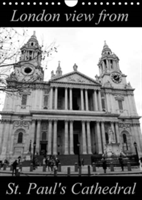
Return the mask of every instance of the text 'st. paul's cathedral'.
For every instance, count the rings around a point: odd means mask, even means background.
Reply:
[[[14,71],[7,80],[8,88],[13,89],[13,93],[7,93],[6,96],[3,111],[1,112],[0,135],[0,159],[13,159],[19,156],[25,157],[30,154],[65,155],[78,155],[78,153],[85,155],[90,155],[94,154],[103,155],[111,151],[115,154],[123,153],[129,155],[136,154],[134,143],[136,143],[139,154],[142,152],[142,139],[139,120],[140,118],[137,113],[134,97],[134,90],[129,83],[126,82],[126,77],[120,69],[119,64],[119,58],[113,53],[105,42],[98,65],[99,69],[99,76],[95,76],[95,80],[79,72],[76,63],[73,67],[73,71],[63,76],[60,61],[58,64],[56,73],[51,72],[51,78],[48,82],[44,81],[44,72],[41,63],[41,56],[42,52],[35,33],[21,49],[21,54],[20,61],[14,65]]]

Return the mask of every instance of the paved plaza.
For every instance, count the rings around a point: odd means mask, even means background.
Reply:
[[[125,167],[123,172],[120,167],[114,167],[114,170],[110,169],[110,167],[108,167],[106,173],[104,173],[104,171],[102,167],[96,167],[96,170],[93,170],[92,166],[86,165],[81,167],[81,170],[77,169],[78,170],[75,170],[75,166],[61,166],[61,170],[56,172],[51,172],[47,167],[45,171],[44,171],[42,166],[37,167],[35,170],[31,171],[30,168],[31,167],[22,167],[22,171],[20,171],[20,176],[25,176],[23,175],[30,176],[67,176],[77,176],[81,175],[83,176],[106,175],[140,175],[140,176],[142,175],[142,171],[140,171],[139,167],[131,167],[131,169],[128,169],[128,167]],[[11,176],[12,176],[12,172],[10,169],[10,167],[8,167],[4,170],[2,167],[0,171],[0,176],[6,176],[4,175]]]

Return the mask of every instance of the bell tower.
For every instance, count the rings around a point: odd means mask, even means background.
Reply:
[[[38,39],[37,41],[35,30],[33,34],[31,37],[28,41],[21,49],[21,54],[20,61],[23,62],[28,62],[36,66],[40,66],[41,64],[41,55],[42,53],[40,45],[39,47]]]
[[[19,82],[30,82],[43,81],[44,76],[44,72],[42,66],[41,68],[42,52],[41,48],[39,45],[38,41],[34,32],[30,39],[28,41],[21,49],[21,53],[20,60],[14,67],[14,72],[11,74],[10,79],[13,80],[13,79]]]
[[[127,83],[126,82],[126,75],[123,74],[120,69],[119,64],[119,58],[115,55],[117,54],[112,53],[111,49],[109,47],[106,43],[106,40],[104,43],[103,49],[101,55],[101,59],[100,57],[98,65],[99,67],[99,80],[101,81],[102,85],[102,86],[109,85],[115,88],[124,88]]]
[[[99,72],[100,76],[103,76],[105,74],[109,74],[113,72],[114,71],[120,72],[119,63],[119,58],[113,53],[112,52],[108,45],[107,46],[106,42],[105,40],[102,52],[101,57],[98,64],[99,68]]]

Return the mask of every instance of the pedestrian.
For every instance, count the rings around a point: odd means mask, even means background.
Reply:
[[[142,171],[142,157],[139,158],[139,163],[140,171]]]
[[[119,161],[122,171],[124,171],[124,164],[122,155],[120,153]]]
[[[17,158],[12,164],[12,177],[15,173],[15,177],[17,173],[17,169],[18,163]]]
[[[58,166],[60,162],[59,158],[56,156],[55,159],[55,164],[58,170]]]
[[[81,161],[81,165],[84,166],[84,159],[82,157]]]
[[[102,162],[102,166],[104,171],[104,173],[106,173],[107,165],[107,163],[105,157],[104,157]]]

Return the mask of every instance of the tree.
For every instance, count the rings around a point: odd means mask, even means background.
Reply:
[[[7,86],[7,81],[6,81],[9,76],[13,71],[13,68],[15,64],[20,62],[19,59],[20,53],[21,53],[20,49],[28,39],[30,37],[28,34],[28,30],[24,28],[20,29],[10,28],[0,28],[0,105],[1,103],[1,96],[3,96],[3,92],[5,92],[12,95],[15,94],[17,95],[17,92],[20,92],[16,89],[18,88],[9,89]],[[46,46],[44,41],[42,41],[41,52],[42,68],[43,66],[44,70],[47,70],[47,63],[53,58],[53,54],[58,52],[57,47],[57,46],[55,41],[48,45],[47,44]]]

